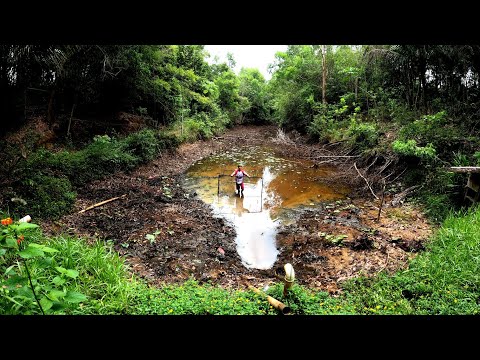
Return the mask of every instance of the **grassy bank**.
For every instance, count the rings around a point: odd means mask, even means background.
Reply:
[[[89,245],[83,239],[62,236],[51,238],[44,237],[40,228],[25,230],[25,239],[18,248],[8,246],[5,235],[2,239],[1,271],[6,275],[2,278],[0,304],[3,314],[41,314],[29,284],[24,263],[18,261],[20,252],[28,248],[28,243],[36,243],[46,247],[43,255],[38,254],[26,259],[36,292],[36,296],[45,298],[44,304],[53,305],[44,313],[61,314],[127,314],[245,315],[276,315],[280,312],[271,306],[263,297],[249,290],[228,290],[206,284],[199,285],[193,278],[180,285],[166,285],[159,288],[150,287],[142,280],[131,274],[123,260],[113,249],[110,244],[99,241]],[[427,245],[427,250],[416,257],[407,268],[392,275],[382,273],[372,279],[360,278],[345,283],[342,297],[332,297],[322,291],[312,291],[296,284],[285,298],[282,293],[283,285],[278,283],[267,289],[266,293],[288,305],[291,309],[292,314],[303,315],[350,314],[413,315],[474,314],[480,313],[480,276],[478,269],[480,254],[480,207],[462,214],[450,215]],[[2,225],[3,235],[12,225]],[[59,275],[66,274],[68,269],[63,283],[59,279]]]

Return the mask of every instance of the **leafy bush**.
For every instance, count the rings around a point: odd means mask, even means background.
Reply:
[[[226,127],[230,120],[229,120],[227,115],[222,113],[217,113],[215,118],[211,118],[210,114],[203,112],[199,112],[183,121],[183,134],[178,135],[181,141],[187,141],[204,140],[209,139],[213,136],[218,133]],[[177,127],[176,131],[179,132],[178,128],[182,124],[177,122],[176,127]]]
[[[144,129],[129,135],[124,139],[120,142],[121,144],[122,151],[131,155],[140,162],[144,163],[154,159],[154,157],[158,154],[159,142],[156,136],[156,132],[151,129]]]
[[[411,140],[415,140],[419,146],[425,146],[430,144],[437,150],[437,156],[445,160],[449,159],[454,152],[459,150],[464,142],[464,134],[459,126],[454,126],[447,121],[447,116],[445,111],[441,111],[433,115],[424,115],[419,119],[403,127],[399,132],[399,139],[403,141]]]
[[[173,149],[177,148],[180,144],[180,140],[175,136],[162,132],[157,132],[156,134],[156,138],[158,142],[157,147],[158,151],[160,152],[164,150]]]
[[[463,199],[463,194],[464,178],[459,174],[447,171],[441,168],[435,167],[414,167],[407,172],[404,177],[404,185],[407,187],[420,184],[421,186],[415,193],[415,197],[422,205],[427,216],[436,223],[443,221],[452,209],[460,207]]]
[[[123,151],[122,145],[119,141],[110,139],[107,135],[95,137],[93,142],[84,149],[73,153],[66,153],[66,161],[67,167],[63,170],[68,171],[67,175],[73,184],[79,186],[93,180],[101,178],[106,175],[113,173],[119,170],[129,170],[133,168],[139,160],[136,157]]]
[[[470,166],[470,162],[469,157],[459,151],[453,153],[452,165],[455,166]]]
[[[393,98],[387,98],[385,105],[385,111],[388,115],[389,118],[400,124],[406,124],[411,122],[411,120],[415,118],[415,112],[409,109],[407,105]]]
[[[54,177],[43,175],[38,173],[24,180],[19,195],[26,203],[20,202],[14,202],[10,211],[20,214],[29,214],[36,217],[57,219],[62,215],[70,211],[76,199],[76,194],[73,190],[70,181],[64,177]]]
[[[307,133],[313,138],[317,139],[322,142],[332,142],[340,140],[343,135],[341,129],[344,123],[337,118],[344,115],[342,114],[348,110],[348,105],[345,104],[345,101],[339,105],[325,104],[316,103],[311,99],[313,109],[317,113],[313,115],[313,119],[309,124],[307,128]]]
[[[436,151],[430,143],[425,147],[421,147],[417,146],[416,140],[406,140],[408,141],[395,140],[392,144],[393,151],[405,157],[415,157],[426,161],[434,159],[436,155]]]
[[[362,149],[370,148],[378,144],[378,130],[376,124],[372,123],[360,123],[353,117],[352,117],[349,128],[347,130],[347,136],[349,137],[349,141],[351,145]]]
[[[475,152],[474,155],[473,155],[476,160],[477,163],[475,164],[478,166],[480,166],[480,152]]]
[[[415,139],[418,141],[428,141],[432,142],[436,137],[440,128],[442,128],[446,123],[446,111],[441,111],[436,114],[432,115],[424,115],[421,119],[413,121],[413,122],[403,127],[400,132],[401,139]]]
[[[76,195],[72,186],[81,186],[93,180],[99,179],[116,171],[129,171],[139,164],[152,160],[157,154],[166,149],[177,147],[179,143],[177,138],[149,129],[144,129],[123,139],[113,139],[106,135],[97,135],[89,145],[83,149],[75,152],[65,151],[54,153],[45,149],[39,149],[20,164],[15,172],[17,179],[15,190],[8,194],[12,197],[20,197],[28,204],[18,203],[13,204],[12,211],[19,212],[26,212],[39,217],[57,218],[70,210],[75,200]]]

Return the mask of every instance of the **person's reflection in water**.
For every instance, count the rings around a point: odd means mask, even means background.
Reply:
[[[243,216],[241,215],[245,212],[251,212],[248,210],[250,209],[244,208],[244,197],[235,197],[235,213],[239,216]]]

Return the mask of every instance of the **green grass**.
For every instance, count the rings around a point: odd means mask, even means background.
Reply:
[[[459,314],[480,314],[480,306],[480,208],[476,207],[463,214],[449,215],[439,230],[430,240],[425,251],[412,260],[408,268],[391,276],[383,274],[374,279],[358,279],[346,284],[347,295],[344,300],[360,309],[361,313],[432,315]]]
[[[480,231],[480,206],[462,214],[451,214],[428,243],[426,251],[419,254],[413,259],[407,268],[392,275],[381,273],[375,278],[358,278],[344,283],[342,295],[334,297],[323,291],[314,291],[295,283],[286,296],[283,296],[283,283],[276,283],[265,290],[267,294],[289,306],[293,315],[417,315],[480,314]],[[46,238],[39,231],[32,240],[58,250],[54,257],[57,266],[78,270],[79,276],[69,284],[69,291],[75,291],[86,295],[87,299],[79,304],[70,305],[60,313],[77,314],[119,315],[123,314],[142,315],[276,315],[281,314],[264,297],[246,288],[242,290],[230,290],[207,284],[200,284],[192,278],[179,285],[150,286],[130,272],[123,259],[114,250],[109,241],[98,240],[91,245],[83,239],[66,236]],[[31,270],[34,277],[46,279],[54,275],[43,273],[45,267],[37,266],[32,261]],[[0,305],[7,300],[0,298]]]

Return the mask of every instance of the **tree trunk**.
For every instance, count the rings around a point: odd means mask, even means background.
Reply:
[[[74,111],[76,104],[74,101],[72,108],[71,113],[69,120],[67,131],[67,137],[70,137],[70,132],[72,119]]]
[[[420,74],[419,74],[421,82],[422,94],[422,104],[425,111],[427,109],[426,88],[426,65],[427,61],[426,56],[426,50],[424,46],[422,55],[420,59]]]
[[[407,104],[410,108],[411,104],[411,98],[410,94],[411,90],[411,85],[413,89],[412,81],[411,82],[409,71],[410,73],[410,69],[407,69],[406,73],[407,77],[406,88],[406,98]],[[412,97],[413,95],[413,90],[412,91]]]
[[[54,102],[55,92],[55,88],[53,88],[50,95],[47,112],[47,123],[49,127],[50,128],[51,128],[54,122]]]
[[[324,45],[322,45],[322,103],[325,104],[327,103],[326,98],[326,79],[327,75],[326,60],[326,46]]]
[[[358,92],[358,77],[356,77],[355,80],[355,102],[357,102]]]

